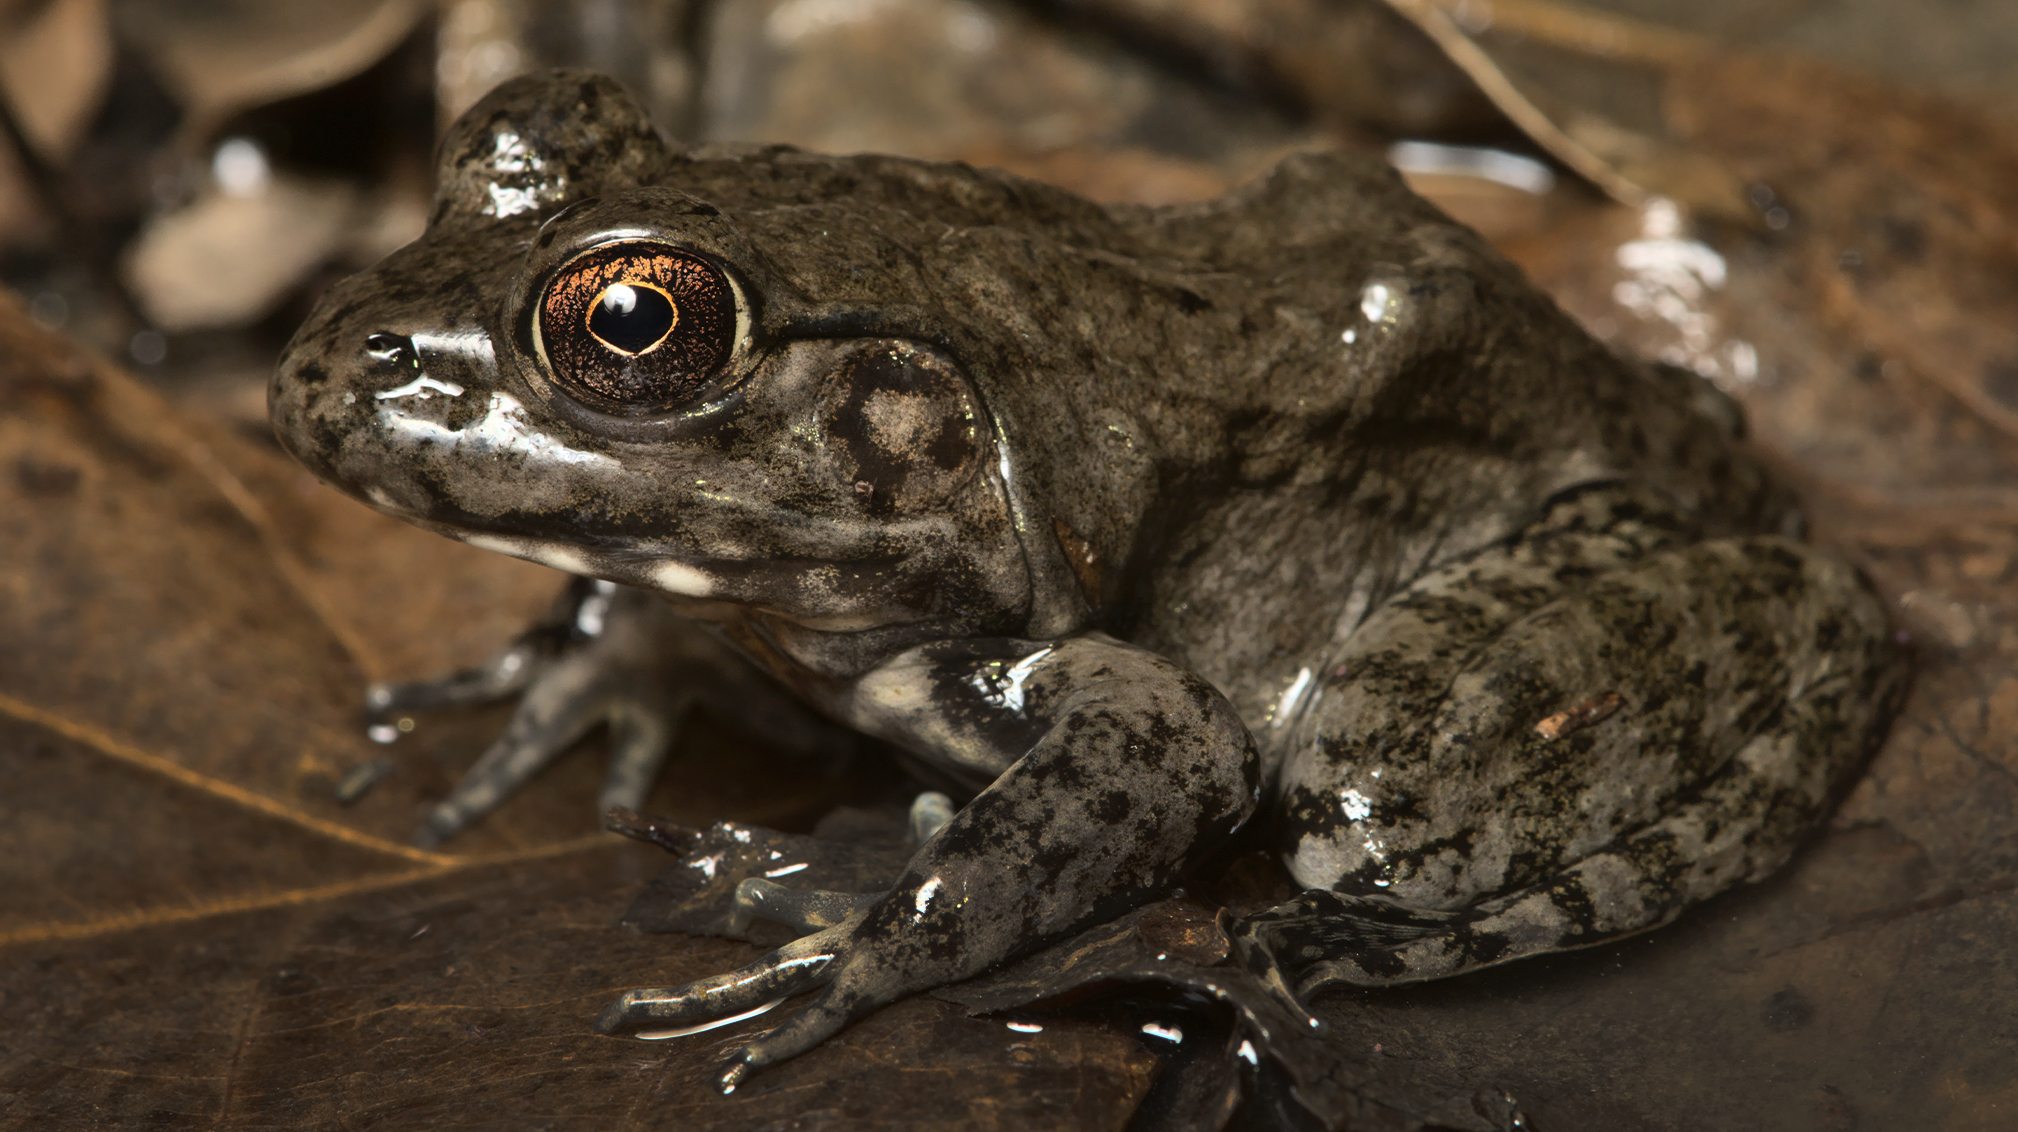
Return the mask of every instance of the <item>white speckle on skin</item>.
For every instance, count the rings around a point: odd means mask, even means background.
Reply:
[[[586,575],[594,572],[594,568],[587,559],[573,549],[555,544],[536,543],[527,545],[523,557],[571,574]]]
[[[460,535],[461,540],[470,546],[514,557],[530,557],[530,547],[519,540],[498,536],[479,533],[465,533]]]
[[[1360,862],[1356,855],[1349,853],[1343,845],[1329,836],[1306,832],[1298,841],[1295,852],[1285,863],[1297,883],[1307,889],[1328,889]]]
[[[607,618],[615,591],[614,584],[599,581],[594,584],[591,592],[577,607],[575,621],[576,630],[591,639],[600,637],[606,628]],[[582,573],[586,571],[572,570],[569,572]]]
[[[662,562],[650,568],[648,575],[653,587],[663,592],[690,597],[708,597],[715,591],[715,580],[703,570],[678,562]]]
[[[1371,800],[1356,789],[1347,789],[1341,793],[1341,808],[1348,821],[1361,821],[1371,815]]]

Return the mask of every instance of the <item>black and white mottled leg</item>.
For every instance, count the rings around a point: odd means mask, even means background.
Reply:
[[[1454,911],[1411,909],[1381,898],[1318,890],[1248,919],[1240,930],[1263,944],[1287,969],[1299,972],[1298,992],[1306,996],[1333,985],[1380,986],[1448,976],[1540,953],[1595,945],[1666,924],[1690,906],[1739,883],[1759,881],[1785,864],[1803,834],[1825,817],[1844,765],[1857,765],[1869,741],[1845,723],[1861,716],[1874,690],[1866,683],[1844,678],[1813,689],[1783,711],[1701,790],[1699,798],[1536,884]],[[1895,699],[1900,688],[1876,689],[1878,704]],[[1860,710],[1845,711],[1846,699],[1860,700]]]
[[[1260,767],[1253,743],[1231,706],[1203,680],[1152,654],[1090,635],[1047,646],[1017,641],[986,655],[977,643],[963,642],[893,662],[903,671],[892,686],[944,688],[945,696],[876,698],[888,711],[870,720],[892,733],[979,736],[1000,720],[1002,735],[1036,736],[1034,747],[997,752],[1005,768],[998,779],[934,833],[936,804],[915,807],[914,823],[929,836],[891,888],[838,924],[802,938],[738,972],[677,987],[631,991],[601,1014],[596,1027],[604,1033],[683,1027],[756,1009],[780,995],[818,991],[796,1015],[745,1045],[717,1082],[730,1091],[751,1071],[806,1051],[870,1010],[909,994],[968,977],[1021,951],[1118,913],[1167,889],[1188,866],[1220,844],[1252,813],[1260,793]],[[820,923],[816,900],[794,909],[808,928]]]
[[[1304,990],[1339,982],[1376,986],[1445,976],[1533,954],[1593,944],[1665,923],[1687,905],[1776,868],[1818,824],[1895,710],[1906,681],[1881,605],[1846,563],[1802,544],[1766,537],[1687,543],[1632,537],[1642,518],[1632,515],[1498,548],[1431,578],[1368,621],[1329,688],[1315,740],[1287,776],[1285,861],[1311,892],[1241,925],[1299,975]]]
[[[609,726],[610,763],[596,809],[639,808],[655,780],[686,713],[697,704],[709,705],[724,719],[790,751],[844,749],[855,741],[846,731],[820,718],[717,638],[649,593],[592,579],[575,578],[546,617],[487,662],[434,681],[376,685],[366,695],[375,730],[397,714],[522,697],[506,729],[429,816],[413,843],[432,849],[490,812],[597,725]]]

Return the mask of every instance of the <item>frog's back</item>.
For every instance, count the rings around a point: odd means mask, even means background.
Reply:
[[[828,306],[892,312],[961,357],[1002,432],[1005,456],[1035,529],[1057,528],[1084,571],[1097,625],[1213,667],[1249,667],[1255,625],[1317,602],[1349,616],[1435,565],[1530,523],[1551,494],[1596,479],[1644,482],[1717,530],[1774,530],[1786,508],[1754,463],[1733,447],[1729,415],[1703,409],[1718,397],[1704,382],[1623,361],[1587,335],[1477,236],[1412,193],[1385,163],[1337,152],[1294,155],[1268,175],[1213,202],[1177,207],[1106,206],[1004,172],[878,156],[830,157],[773,147],[698,151],[675,159],[663,180],[719,204],[768,256],[781,282]]]

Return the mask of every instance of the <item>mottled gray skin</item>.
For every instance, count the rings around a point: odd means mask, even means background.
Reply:
[[[978,794],[924,846],[889,894],[745,970],[684,987],[631,992],[600,1020],[606,1030],[688,1025],[819,987],[812,1004],[743,1050],[722,1081],[804,1050],[879,1003],[950,981],[1153,897],[1251,822],[1311,893],[1241,925],[1308,988],[1424,979],[1640,930],[1783,861],[1881,733],[1903,682],[1880,605],[1843,562],[1791,540],[1793,508],[1735,442],[1736,411],[1693,376],[1619,360],[1382,165],[1341,155],[1302,155],[1221,201],[1177,208],[1106,207],[1002,173],[874,156],[835,158],[780,148],[670,152],[607,79],[559,73],[513,81],[468,112],[445,143],[439,201],[425,237],[332,292],[289,346],[270,394],[281,441],[318,474],[379,508],[447,535],[662,596],[669,607],[606,586],[577,636],[598,661],[501,660],[466,681],[527,692],[526,723],[437,813],[428,840],[460,829],[598,716],[631,720],[631,779],[671,728],[606,674],[628,659],[693,676],[686,692],[753,715],[789,718],[737,653],[830,718],[893,742]],[[561,264],[615,240],[655,240],[703,257],[735,283],[740,324],[729,360],[682,404],[628,413],[575,396],[543,355],[532,313]],[[1579,704],[1612,706],[1564,727],[1536,726]],[[621,613],[634,643],[602,646]]]

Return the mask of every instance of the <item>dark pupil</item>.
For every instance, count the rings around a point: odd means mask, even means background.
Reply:
[[[588,321],[590,331],[605,344],[627,354],[641,354],[664,339],[674,325],[676,312],[666,296],[654,288],[619,283],[607,288],[593,306]]]

